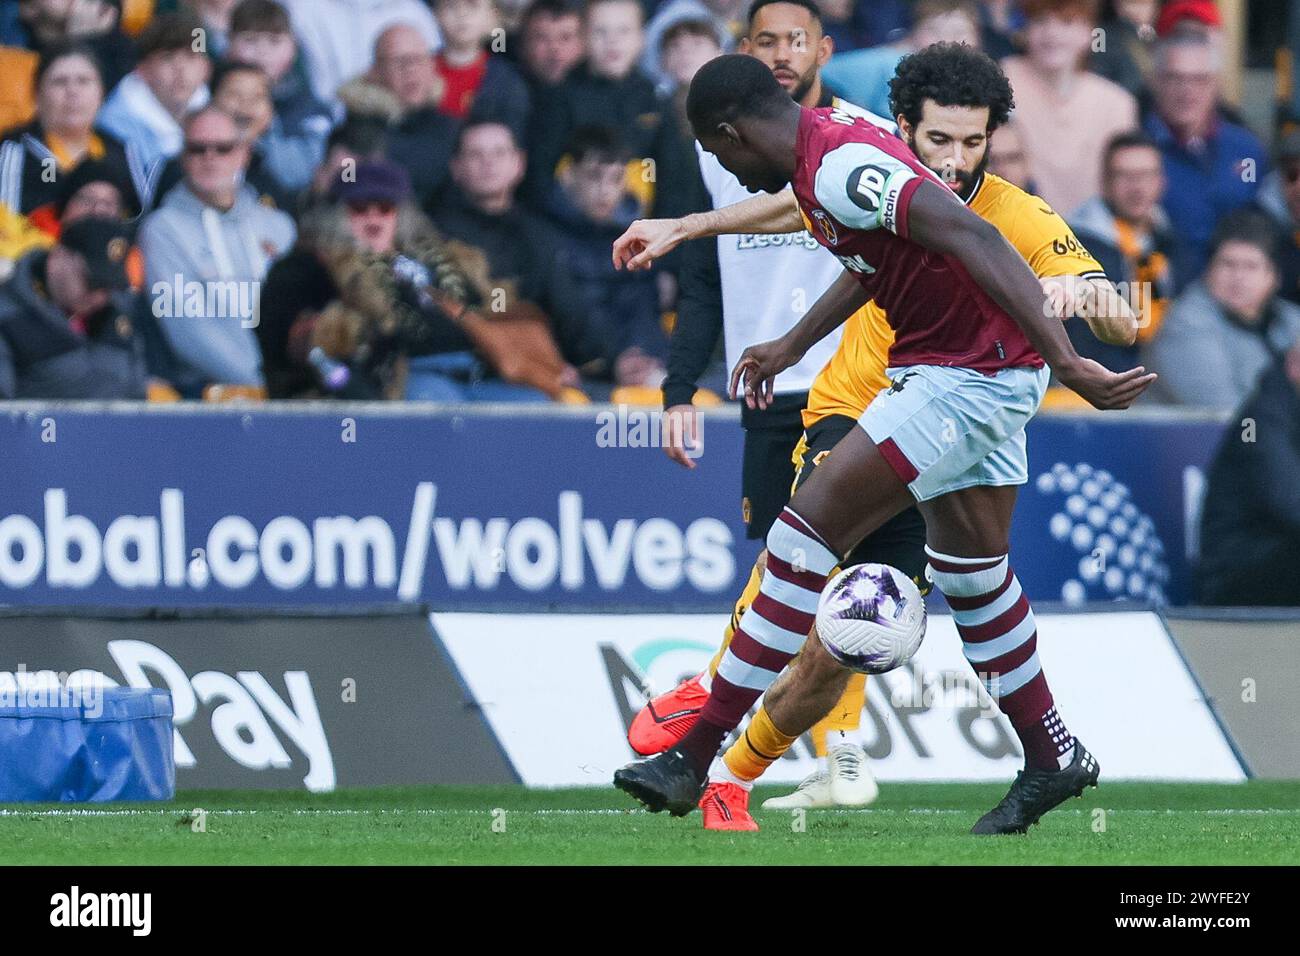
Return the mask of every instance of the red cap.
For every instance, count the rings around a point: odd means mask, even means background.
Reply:
[[[1222,26],[1222,19],[1214,0],[1174,0],[1165,4],[1156,23],[1156,31],[1159,36],[1166,36],[1181,22],[1188,19],[1195,20],[1208,27],[1216,28]]]

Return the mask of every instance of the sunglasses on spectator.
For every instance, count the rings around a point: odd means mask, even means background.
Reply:
[[[233,152],[239,145],[238,141],[225,141],[215,142],[192,141],[186,143],[184,147],[186,155],[193,156],[201,156],[211,154],[226,156]]]
[[[347,202],[346,205],[349,212],[360,215],[375,211],[384,215],[390,215],[396,211],[396,204],[388,201],[374,200],[368,201]]]

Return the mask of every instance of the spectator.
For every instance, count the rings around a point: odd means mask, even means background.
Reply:
[[[329,108],[315,97],[298,66],[298,52],[286,9],[274,0],[243,0],[232,11],[228,60],[259,66],[270,80],[274,116],[267,134],[267,154],[271,169],[286,189],[295,192],[307,186],[315,169],[323,158],[326,140],[333,125],[333,117]]]
[[[346,170],[353,175],[360,163],[368,161],[375,162],[384,158],[387,147],[387,125],[373,117],[351,116],[332,131],[328,140],[324,158],[313,175],[311,183],[300,199],[299,210],[304,213],[321,204],[330,202],[330,196],[336,184],[342,180]]]
[[[481,302],[453,247],[439,239],[431,224],[411,203],[409,179],[401,168],[385,161],[359,164],[354,178],[335,183],[333,205],[319,208],[304,220],[302,234],[294,250],[273,265],[262,291],[261,322],[257,329],[272,397],[330,394],[345,398],[401,398],[408,386],[416,397],[462,400],[489,397],[496,400],[543,399],[541,393],[489,379],[471,381],[468,372],[479,370],[470,338],[432,296],[435,289],[445,292],[461,307]],[[417,366],[408,383],[402,380],[407,361]],[[463,382],[455,373],[466,369]]]
[[[909,0],[827,0],[818,4],[825,35],[831,38],[835,49],[844,52],[873,47],[895,42],[905,33],[909,25]]]
[[[436,0],[435,9],[445,46],[433,57],[435,75],[443,81],[439,105],[441,112],[457,120],[471,118],[493,120],[507,124],[519,137],[525,133],[529,108],[529,93],[526,85],[513,66],[503,56],[491,54],[488,45],[495,31],[499,40],[505,36],[494,7],[494,0]]]
[[[459,121],[439,110],[442,86],[433,68],[431,54],[423,37],[411,26],[398,24],[383,32],[376,43],[375,65],[368,81],[349,84],[342,93],[350,116],[360,114],[383,116],[389,127],[387,134],[387,156],[411,174],[416,197],[421,204],[430,204],[447,181],[448,169]]]
[[[1154,90],[1156,108],[1144,125],[1161,149],[1168,183],[1164,204],[1172,225],[1188,245],[1189,267],[1195,274],[1204,268],[1215,226],[1224,215],[1251,202],[1268,167],[1265,149],[1253,133],[1221,117],[1216,108],[1221,69],[1220,55],[1216,43],[1201,34],[1177,33],[1157,43]]]
[[[513,35],[517,33],[532,4],[532,0],[495,0],[495,4],[502,25],[508,33]]]
[[[1278,275],[1272,259],[1274,240],[1268,219],[1257,212],[1241,211],[1226,218],[1217,232],[1208,269],[1202,279],[1186,289],[1173,304],[1158,333],[1145,348],[1144,364],[1161,376],[1149,390],[1153,400],[1230,412],[1239,406],[1255,386],[1262,371],[1300,336],[1300,308],[1277,297]]]
[[[520,28],[521,67],[524,78],[529,84],[535,98],[541,90],[557,87],[583,58],[583,7],[580,0],[536,0],[526,8]]]
[[[131,182],[119,167],[101,160],[85,159],[71,172],[58,180],[58,190],[55,200],[35,209],[28,218],[33,226],[52,240],[57,239],[62,225],[89,216],[125,221],[137,217],[139,212]]]
[[[677,88],[680,82],[674,79],[665,60],[665,47],[670,33],[680,36],[680,27],[686,23],[702,25],[691,30],[691,35],[698,37],[712,35],[721,50],[729,50],[733,45],[733,37],[726,20],[701,0],[670,0],[662,6],[645,28],[645,39],[640,62],[640,70],[655,82],[657,89],[666,94]]]
[[[1156,36],[1155,23],[1160,10],[1160,0],[1106,0],[1100,26],[1105,43],[1093,49],[1089,65],[1092,71],[1124,88],[1143,104],[1148,94],[1148,87],[1154,71],[1152,49]]]
[[[980,38],[978,9],[973,0],[918,0],[913,11],[913,27],[906,35],[892,43],[867,49],[837,53],[822,70],[822,77],[831,89],[848,101],[884,117],[890,117],[889,85],[899,61],[903,56],[936,42],[956,42],[978,47]]]
[[[1024,137],[1016,123],[1011,121],[1001,127],[989,138],[989,171],[1003,179],[1032,194],[1037,194],[1037,189],[1030,173],[1028,158],[1024,144]]]
[[[659,63],[666,82],[663,90],[670,95],[678,91],[685,92],[696,71],[705,63],[721,54],[723,50],[723,41],[718,35],[711,20],[681,19],[663,32],[659,45]]]
[[[0,204],[23,215],[56,200],[60,187],[59,179],[90,158],[111,164],[129,180],[128,168],[138,167],[139,153],[132,147],[125,147],[111,134],[96,126],[94,121],[102,103],[103,87],[97,65],[87,47],[68,45],[47,48],[37,73],[37,116],[31,124],[7,132],[0,147]],[[144,189],[142,176],[139,185],[133,184],[133,190]]]
[[[1197,573],[1197,598],[1202,604],[1245,606],[1300,606],[1300,575],[1293,572],[1300,563],[1300,411],[1300,345],[1295,345],[1261,376],[1257,391],[1233,418],[1209,471],[1201,525],[1202,554]]]
[[[19,19],[28,30],[30,49],[42,56],[50,47],[76,43],[90,49],[101,71],[106,89],[111,89],[135,66],[136,52],[129,38],[122,32],[120,22],[120,4],[107,0],[83,0],[73,3],[68,0],[27,0],[18,4]]]
[[[147,380],[142,352],[120,296],[128,287],[124,264],[129,244],[121,223],[91,217],[70,225],[51,249],[34,251],[20,259],[11,278],[0,289],[0,399],[143,399]]]
[[[176,387],[185,395],[196,395],[209,383],[261,386],[260,354],[255,336],[257,289],[270,264],[292,244],[296,231],[291,217],[258,203],[253,190],[242,184],[242,175],[249,162],[250,146],[242,141],[233,118],[210,106],[186,119],[183,159],[184,179],[143,222],[139,240],[145,260],[147,284],[159,322],[178,362]]]
[[[95,217],[119,222],[128,225],[140,215],[132,185],[120,168],[102,161],[88,159],[62,179],[59,199],[49,206],[41,207],[32,213],[31,222],[52,240],[57,240],[65,227],[81,219]],[[144,277],[143,260],[138,248],[133,246],[128,254],[125,265],[130,287],[137,291],[143,287]]]
[[[1258,207],[1273,220],[1280,235],[1278,262],[1281,283],[1280,294],[1289,301],[1300,304],[1300,129],[1285,136],[1278,150],[1278,169],[1271,173],[1262,184],[1257,199]]]
[[[1025,56],[1013,56],[1002,63],[1015,92],[1016,106],[1015,119],[1022,133],[1031,175],[1042,198],[1066,216],[1099,192],[1103,149],[1110,138],[1138,126],[1137,102],[1132,95],[1119,86],[1084,69],[1097,13],[1097,0],[1025,0],[1022,5],[1027,21],[1024,31]]]
[[[1074,322],[1066,325],[1078,352],[1120,372],[1137,365],[1138,349],[1158,333],[1165,313],[1181,284],[1191,279],[1180,271],[1185,268],[1181,244],[1159,204],[1165,185],[1161,156],[1156,144],[1146,134],[1136,131],[1113,138],[1104,151],[1102,193],[1083,205],[1069,221],[1077,236],[1102,266],[1107,276],[1128,291],[1128,300],[1140,316],[1137,343],[1130,347],[1105,345]]]
[[[571,275],[584,303],[587,325],[605,342],[605,366],[612,370],[615,384],[659,387],[664,376],[668,342],[659,319],[657,285],[652,273],[615,270],[609,252],[614,241],[637,216],[637,201],[626,189],[624,170],[628,155],[613,132],[600,126],[579,129],[568,153],[571,161],[559,178],[550,210],[561,239],[558,266]]]
[[[1164,37],[1177,32],[1190,30],[1217,42],[1221,35],[1222,21],[1215,0],[1166,0],[1160,10],[1155,25],[1157,36]]]
[[[613,373],[603,361],[606,351],[603,344],[588,330],[583,302],[570,274],[558,265],[554,230],[519,206],[513,198],[526,168],[526,156],[507,125],[474,121],[463,126],[450,168],[455,186],[435,209],[434,221],[444,235],[482,251],[494,283],[505,292],[503,306],[512,307],[518,300],[536,305],[549,319],[561,350],[571,366],[581,366],[583,377],[606,379]],[[571,368],[566,374],[566,384],[577,385],[578,373]]]
[[[979,5],[981,20],[981,48],[994,59],[1001,60],[1014,54],[1017,48],[1015,38],[1023,28],[1024,18],[1019,6],[1018,0],[981,0]]]
[[[226,61],[217,65],[211,81],[211,104],[235,120],[241,141],[249,145],[251,149],[249,162],[243,173],[243,181],[254,190],[260,202],[274,208],[293,209],[295,204],[293,194],[275,173],[277,144],[271,136],[271,126],[274,117],[268,78],[257,66]],[[160,202],[184,177],[183,163],[178,159],[168,161],[159,177],[154,200]]]
[[[239,0],[187,0],[186,4],[199,22],[206,34],[206,50],[213,58],[221,58],[227,55],[230,39],[232,11]]]
[[[592,0],[587,9],[586,61],[573,71],[558,89],[537,104],[530,134],[528,195],[534,203],[546,202],[557,165],[577,128],[591,124],[614,127],[634,158],[630,168],[629,185],[636,188],[644,209],[655,208],[656,215],[673,216],[684,203],[694,155],[679,132],[671,110],[657,96],[653,82],[636,67],[643,45],[642,8],[638,0]]]
[[[441,44],[439,30],[429,5],[421,0],[283,0],[307,66],[307,74],[316,98],[327,104],[335,104],[338,90],[345,83],[370,71],[377,40],[384,31],[396,24],[408,24],[420,33],[427,51],[437,50]]]
[[[104,128],[139,151],[145,169],[152,174],[164,161],[177,155],[183,143],[182,121],[186,114],[205,105],[210,97],[207,85],[212,61],[194,44],[201,28],[196,19],[179,14],[159,14],[138,37],[139,64],[114,89],[100,113],[99,121]]]

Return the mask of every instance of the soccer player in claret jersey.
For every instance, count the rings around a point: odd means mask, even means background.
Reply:
[[[721,741],[803,645],[827,576],[855,542],[916,501],[925,517],[931,574],[954,610],[969,660],[998,686],[996,696],[1025,749],[1026,765],[1002,802],[975,824],[974,833],[1020,832],[1053,807],[1098,780],[1099,764],[1058,716],[1036,653],[1032,614],[1008,561],[1009,528],[1018,485],[1028,480],[1023,428],[1041,401],[1051,373],[1099,409],[1127,408],[1155,378],[1141,367],[1117,374],[1076,354],[1034,274],[994,226],[974,214],[894,136],[835,109],[808,110],[793,103],[762,65],[745,56],[723,56],[703,66],[692,82],[686,107],[696,136],[749,190],[776,193],[794,185],[787,229],[802,223],[845,264],[846,271],[785,337],[747,349],[733,371],[733,391],[743,384],[746,403],[761,408],[770,400],[772,378],[872,298],[886,313],[896,336],[890,350],[891,387],[877,395],[852,430],[796,493],[767,538],[767,575],[725,655],[700,719],[677,745],[652,759],[616,771],[614,783],[653,810],[685,815],[696,804]],[[818,655],[818,642],[810,639],[804,653]]]
[[[1014,109],[1011,85],[996,63],[976,49],[959,43],[936,43],[902,59],[891,82],[891,110],[909,147],[974,212],[994,225],[1024,258],[1064,318],[1082,319],[1103,342],[1130,346],[1136,333],[1136,316],[1064,220],[1041,200],[986,171],[990,141]],[[828,656],[803,652],[766,692],[758,712],[724,755],[714,761],[700,806],[705,829],[752,830],[759,828],[748,810],[749,791],[755,781],[807,730],[815,735],[828,701],[838,698],[832,712],[840,727],[862,712],[863,698],[850,692],[863,675],[852,675]],[[885,314],[874,301],[848,319],[838,348],[812,384],[803,418],[806,434],[796,450],[797,485],[806,481],[844,435],[857,428],[857,421],[878,393],[892,387],[886,370],[892,334]],[[676,242],[707,234],[763,232],[766,195],[735,203],[709,221],[642,220],[633,224],[615,244],[616,259],[629,258],[634,247],[658,258]],[[792,795],[763,802],[764,809],[824,805],[825,773],[807,778]],[[703,692],[693,713],[658,728],[669,740],[646,755],[668,749],[689,730],[708,696]],[[896,557],[876,557],[858,545],[845,561],[849,565],[873,560],[906,568]],[[732,618],[731,633],[758,591],[761,575],[752,581]],[[965,648],[977,665],[988,650],[972,643]],[[924,523],[916,549],[924,569]],[[707,672],[715,673],[731,634]],[[997,681],[989,680],[988,691],[998,694]],[[656,700],[672,704],[669,694]],[[1025,640],[1033,632],[1021,627]]]

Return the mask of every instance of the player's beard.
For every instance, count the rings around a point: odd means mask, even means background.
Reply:
[[[796,85],[791,91],[791,97],[797,103],[802,105],[804,98],[817,80],[819,73],[818,67],[814,64],[806,73],[800,76]]]
[[[985,173],[989,160],[988,150],[973,171],[968,172],[957,170],[951,171],[930,167],[932,171],[947,183],[951,183],[955,179],[956,185],[955,194],[964,201],[968,200],[976,185]],[[919,158],[919,154],[916,149],[915,136],[907,137],[907,144]]]

